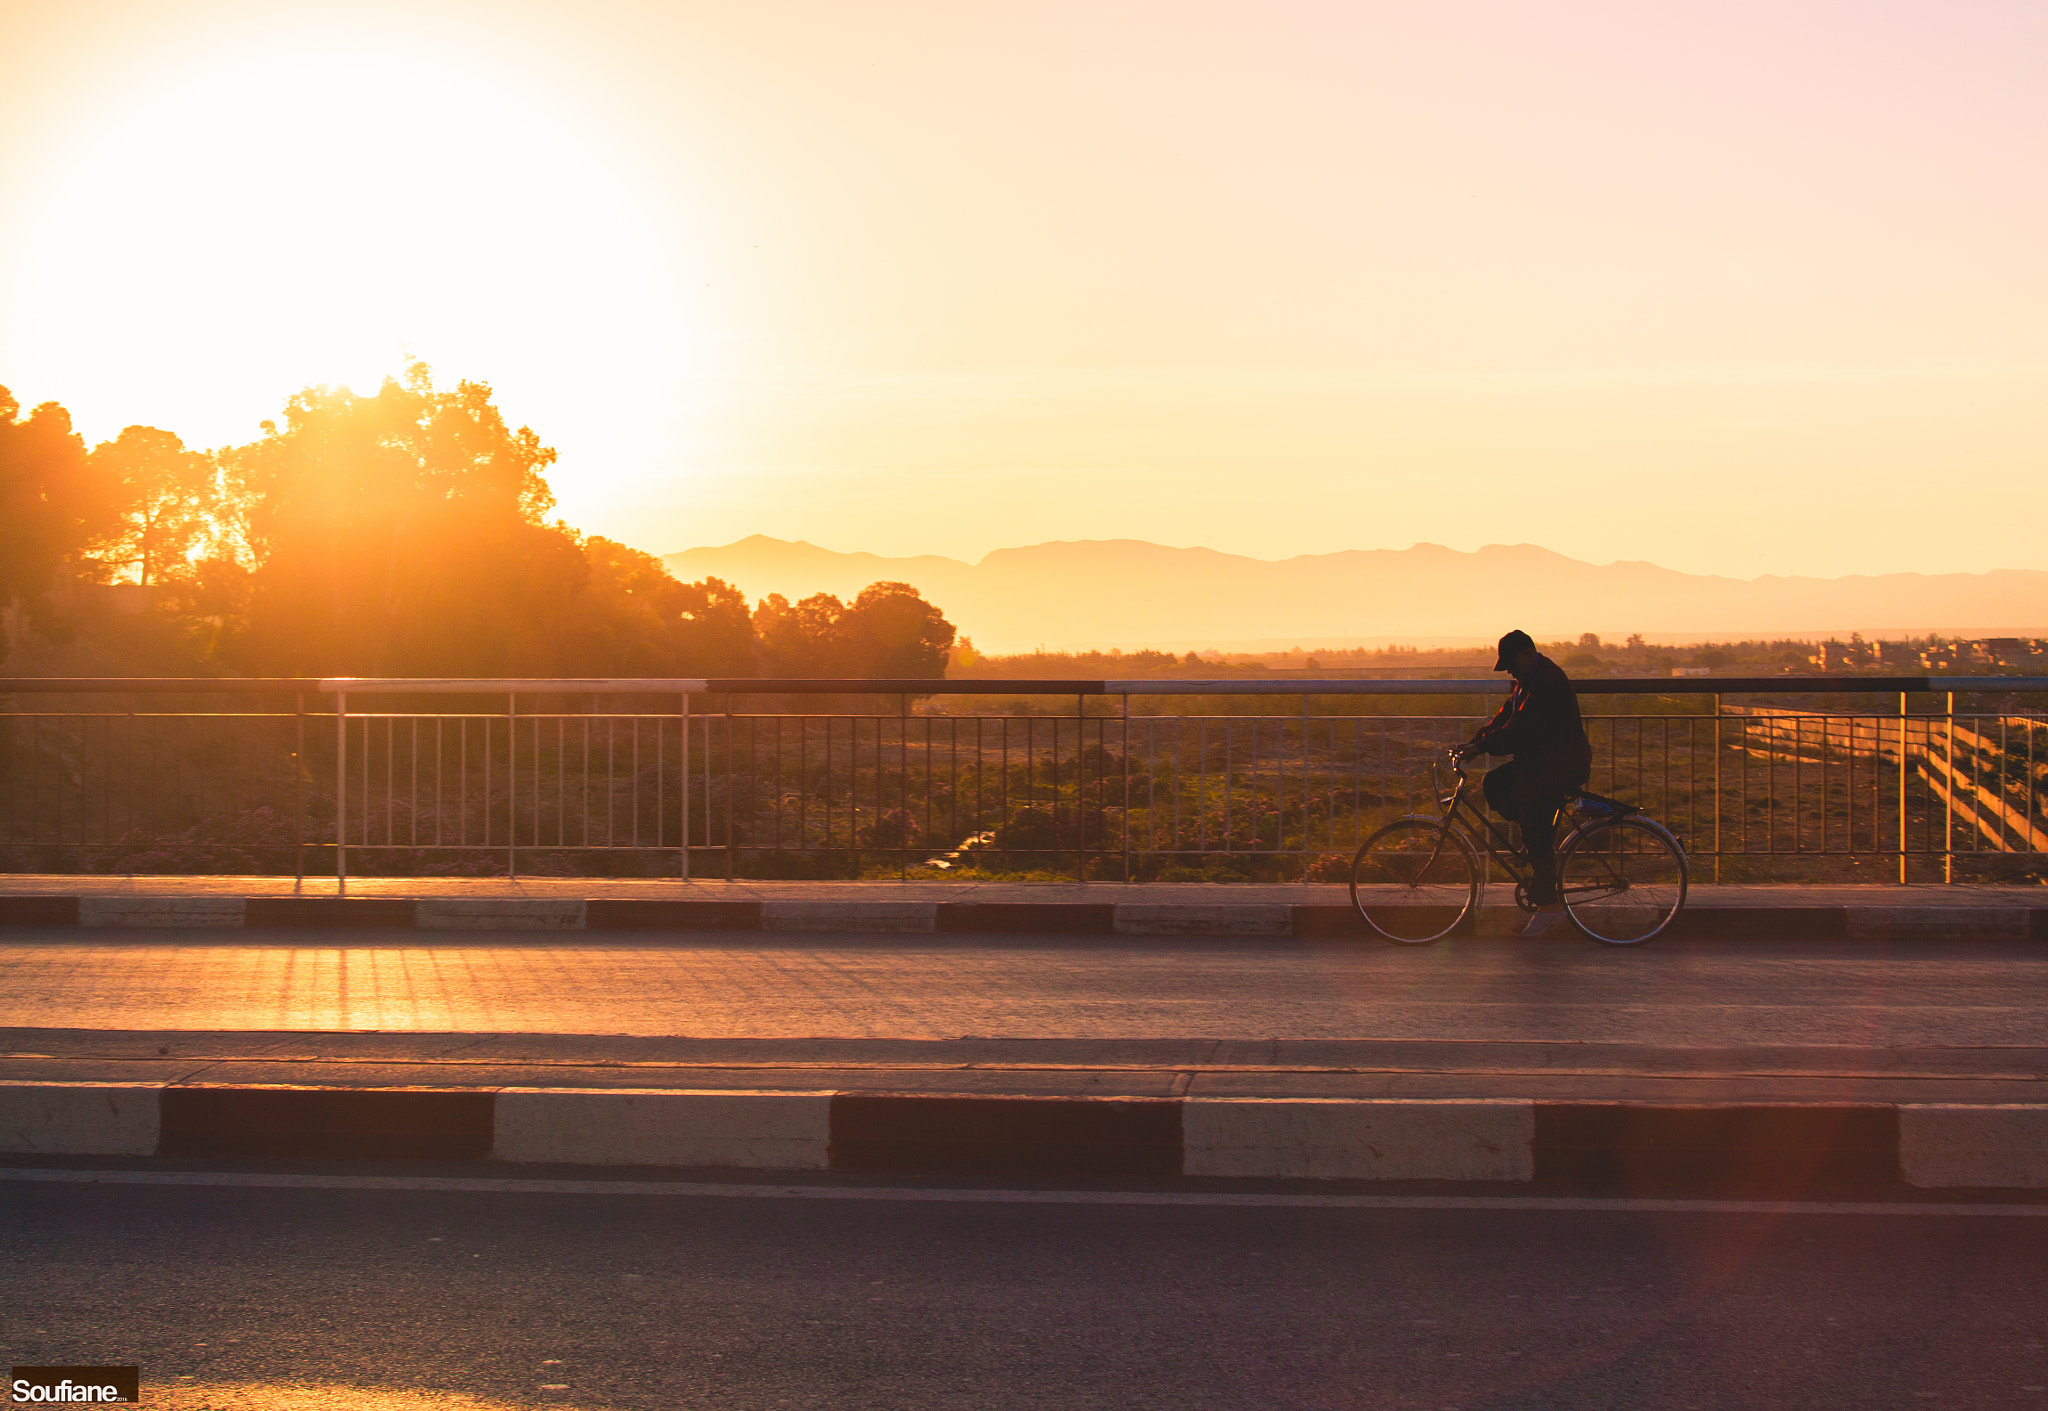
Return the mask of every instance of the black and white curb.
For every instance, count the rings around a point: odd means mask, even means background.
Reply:
[[[1978,1189],[2048,1189],[2048,1105],[1879,1104],[1675,1105],[1508,1100],[1128,1099],[928,1096],[822,1091],[707,1091],[584,1089],[363,1089],[21,1082],[0,1082],[0,1151],[10,1154],[240,1158],[497,1160],[517,1163],[977,1176],[1221,1177],[1654,1186],[1679,1181],[1732,1184],[1819,1180]]]
[[[448,931],[719,931],[1243,937],[1343,937],[1369,934],[1353,908],[1341,904],[1078,902],[955,902],[896,900],[777,901],[773,900],[333,897],[206,897],[120,895],[0,895],[0,925],[213,929],[228,928],[382,928]],[[1670,932],[1676,937],[1719,938],[2048,940],[2048,906],[1724,906],[1688,908]],[[1487,905],[1476,922],[1480,935],[1513,935],[1527,919],[1511,905]]]

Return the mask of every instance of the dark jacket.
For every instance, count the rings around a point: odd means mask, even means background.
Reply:
[[[1540,653],[1526,678],[1518,675],[1508,697],[1498,713],[1474,736],[1471,747],[1482,754],[1515,756],[1518,767],[1561,789],[1582,786],[1590,776],[1592,755],[1572,685],[1563,670]]]

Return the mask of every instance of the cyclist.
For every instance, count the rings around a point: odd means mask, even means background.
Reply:
[[[1557,923],[1563,912],[1558,890],[1553,830],[1555,816],[1569,794],[1590,778],[1591,750],[1572,685],[1560,666],[1537,651],[1532,638],[1517,629],[1500,638],[1495,671],[1509,671],[1515,680],[1507,700],[1496,715],[1456,752],[1460,761],[1474,755],[1512,755],[1514,759],[1487,772],[1482,790],[1495,813],[1520,824],[1533,875],[1529,898],[1537,909],[1521,934],[1536,937]]]

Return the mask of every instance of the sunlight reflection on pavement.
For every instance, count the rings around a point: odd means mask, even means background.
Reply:
[[[1020,940],[959,945],[823,937],[790,946],[708,937],[685,945],[355,944],[32,943],[0,946],[0,1026],[43,1028],[555,1033],[754,1037],[954,1038],[968,1036],[1524,1039],[1672,1043],[2048,1043],[2048,1013],[2032,1002],[2048,962],[2021,952],[1935,948],[1918,957],[1827,948],[1721,947],[1611,953],[1576,944],[1492,944],[1409,953],[1386,947],[1119,941],[1097,945]]]

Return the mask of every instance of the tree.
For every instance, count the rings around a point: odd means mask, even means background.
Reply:
[[[556,457],[529,428],[508,429],[486,384],[462,381],[451,391],[435,390],[429,369],[414,361],[402,382],[388,379],[373,397],[331,388],[307,389],[287,403],[284,426],[265,422],[263,440],[223,453],[229,526],[251,570],[247,621],[229,649],[244,668],[289,673],[404,675],[550,674],[576,652],[571,625],[589,567],[574,533],[542,521],[553,500],[542,472]]]
[[[776,593],[762,600],[752,617],[765,669],[777,677],[887,679],[943,677],[956,628],[909,584],[883,581],[866,586],[850,606],[831,594],[816,594],[793,605]]]
[[[112,517],[104,490],[65,409],[54,401],[40,404],[23,420],[18,402],[6,388],[0,386],[0,606],[21,602],[42,626],[51,622],[50,591],[83,562],[89,544],[111,525]],[[0,638],[0,654],[7,644]]]
[[[847,606],[836,596],[820,593],[792,604],[780,594],[769,594],[757,606],[751,618],[763,669],[772,677],[828,679],[860,674],[852,670],[841,629]]]
[[[119,520],[94,548],[94,555],[106,568],[135,568],[138,583],[147,587],[167,574],[189,573],[193,552],[207,534],[218,499],[213,462],[206,455],[186,449],[178,435],[152,427],[129,426],[115,440],[98,445],[88,458],[98,484],[111,494]]]
[[[871,584],[860,593],[842,619],[841,632],[859,676],[879,678],[938,678],[944,675],[949,651],[955,641],[956,629],[936,607],[925,601],[914,587],[905,583],[885,581]]]
[[[747,676],[755,669],[754,633],[744,594],[717,577],[686,584],[671,576],[656,557],[598,535],[582,541],[588,573],[584,604],[591,630],[579,634],[581,646],[593,654],[583,670],[604,674],[658,676]]]

